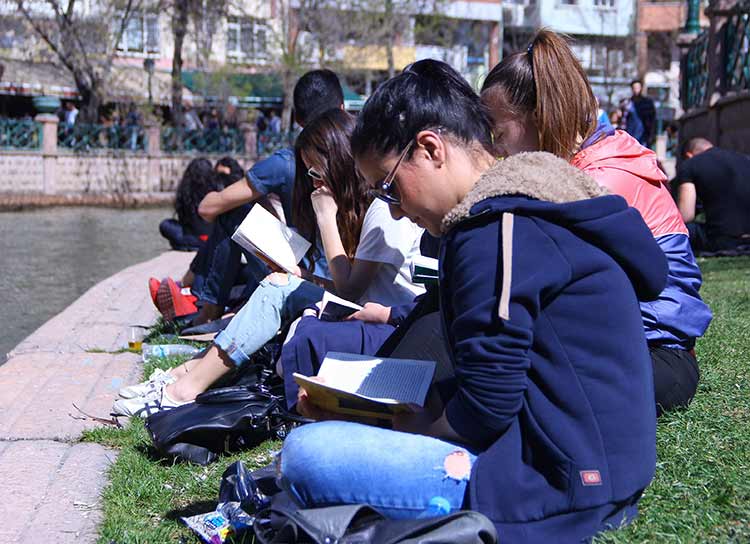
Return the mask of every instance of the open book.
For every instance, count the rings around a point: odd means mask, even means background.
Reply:
[[[333,352],[328,352],[317,375],[323,379],[325,383],[320,383],[294,372],[294,380],[306,390],[312,403],[328,411],[345,414],[390,419],[396,413],[413,411],[424,406],[426,397],[435,372],[436,365],[435,361],[383,358]]]
[[[276,217],[261,206],[256,203],[232,236],[232,240],[247,250],[255,254],[262,259],[269,260],[286,271],[292,273],[296,265],[304,256],[311,246],[309,242],[280,221]]]
[[[436,284],[438,281],[438,259],[418,255],[413,258],[410,265],[412,280],[413,283],[428,284]]]
[[[364,308],[357,304],[336,296],[326,291],[321,302],[321,307],[318,316],[320,320],[329,321],[338,321],[342,320],[356,312]]]

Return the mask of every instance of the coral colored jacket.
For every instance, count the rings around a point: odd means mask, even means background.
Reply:
[[[613,135],[605,137],[581,150],[570,163],[589,174],[601,185],[625,198],[629,205],[638,210],[667,257],[669,268],[667,285],[657,301],[641,302],[641,308],[647,338],[650,343],[678,349],[691,349],[697,337],[703,334],[711,321],[712,315],[710,310],[700,297],[699,290],[702,280],[700,270],[690,247],[687,230],[676,205],[665,183],[666,177],[658,167],[655,153],[641,145],[624,131],[617,131]]]

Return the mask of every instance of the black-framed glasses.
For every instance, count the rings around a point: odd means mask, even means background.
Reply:
[[[392,169],[379,184],[379,188],[371,190],[370,193],[375,197],[390,205],[399,206],[401,203],[401,197],[393,193],[393,185],[397,171],[416,140],[412,139],[402,151]]]

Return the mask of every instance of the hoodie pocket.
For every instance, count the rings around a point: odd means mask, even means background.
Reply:
[[[567,492],[569,500],[571,499],[571,477],[573,462],[547,435],[528,412],[524,410],[520,419],[523,443],[522,455],[524,463],[531,466],[545,478],[549,484],[559,490]]]

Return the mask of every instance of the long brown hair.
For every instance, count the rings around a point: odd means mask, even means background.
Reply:
[[[293,212],[294,224],[300,234],[312,242],[316,241],[318,234],[318,226],[311,202],[310,197],[315,188],[302,158],[302,151],[309,160],[314,161],[317,169],[322,176],[325,184],[332,192],[338,208],[337,223],[344,249],[349,259],[353,259],[359,242],[363,220],[372,198],[368,194],[368,186],[356,168],[352,154],[350,142],[355,123],[354,117],[339,109],[333,109],[319,116],[306,126],[297,139],[295,146],[296,167],[295,184],[293,194]],[[314,244],[314,252],[318,251]]]
[[[541,29],[536,33],[526,51],[510,55],[492,69],[485,80],[481,92],[482,99],[493,111],[506,110],[517,116],[533,113],[539,137],[540,149],[568,160],[575,154],[581,142],[586,140],[596,129],[597,115],[597,103],[584,71],[564,37],[546,29]]]

